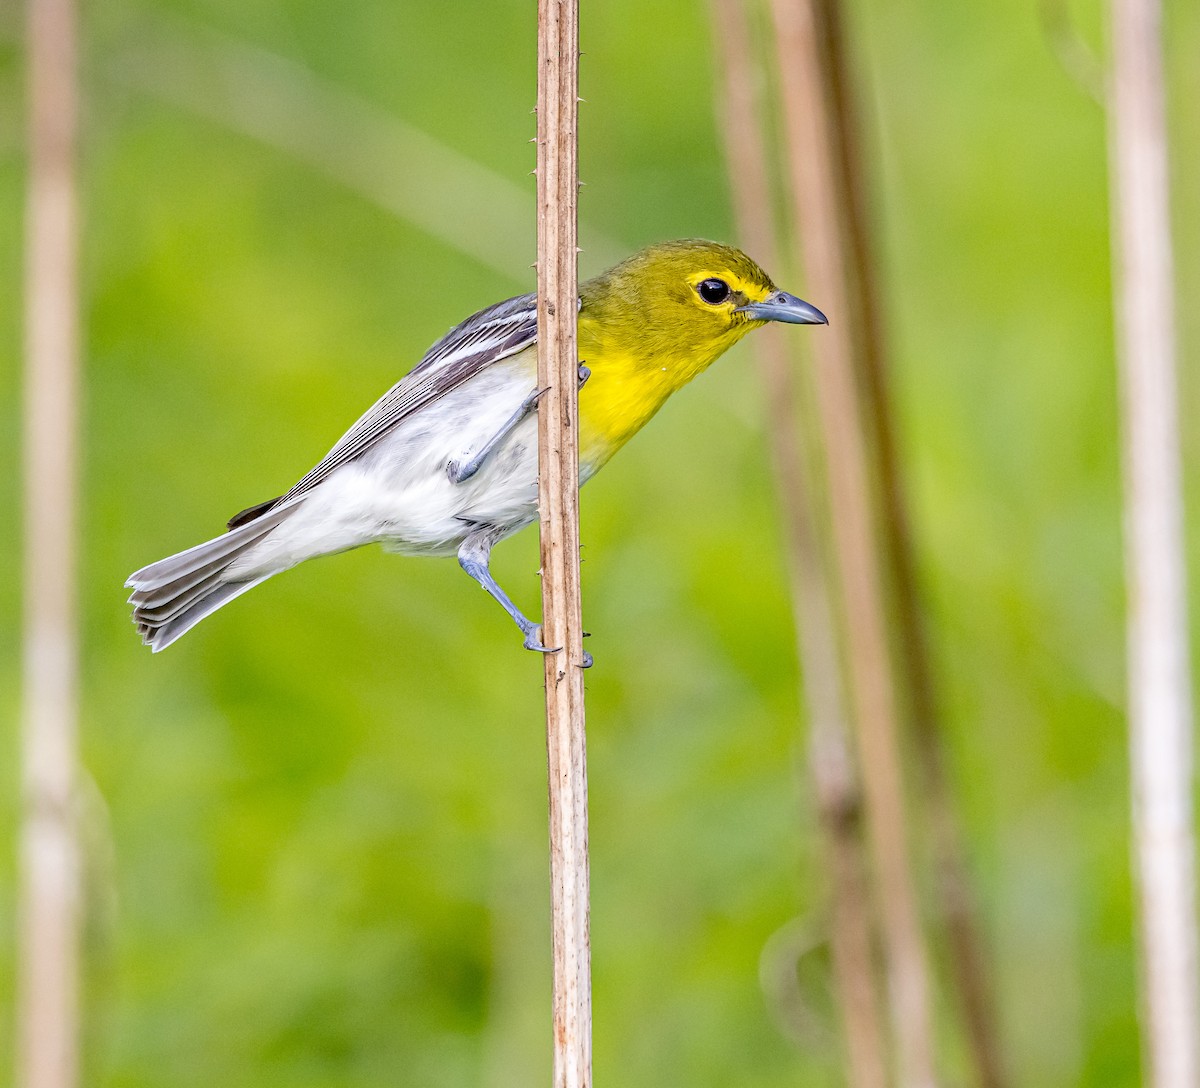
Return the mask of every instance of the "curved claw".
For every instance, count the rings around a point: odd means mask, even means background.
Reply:
[[[523,645],[526,649],[544,654],[561,652],[562,647],[547,647],[541,643],[541,625],[532,625],[525,635]],[[582,657],[581,668],[586,669],[591,668],[594,663],[593,656],[585,650]]]
[[[543,653],[555,653],[560,651],[562,647],[552,648],[544,646],[541,642],[541,625],[533,625],[525,633],[525,637],[523,643],[524,648],[533,651]]]

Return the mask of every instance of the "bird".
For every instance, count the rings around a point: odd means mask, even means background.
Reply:
[[[525,616],[489,573],[489,558],[495,544],[537,520],[537,360],[537,298],[527,293],[479,310],[435,342],[420,361],[353,424],[321,460],[283,495],[246,508],[229,519],[224,534],[134,571],[127,581],[137,632],[155,653],[167,647],[211,613],[267,579],[310,559],[376,543],[402,555],[457,556],[461,567],[500,604],[520,629],[526,649],[545,653],[540,626]],[[655,243],[580,285],[578,309],[579,484],[587,482],[677,392],[750,331],[769,322],[827,325],[827,317],[813,305],[779,289],[757,263],[735,247],[698,238]]]

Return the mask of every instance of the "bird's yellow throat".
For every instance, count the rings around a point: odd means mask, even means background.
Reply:
[[[687,351],[655,350],[654,337],[631,335],[628,346],[618,346],[602,333],[597,323],[581,315],[579,326],[579,355],[592,374],[580,393],[580,460],[597,467],[605,462],[651,419],[668,398],[703,371],[750,329],[749,323],[714,338],[700,350],[690,344]]]

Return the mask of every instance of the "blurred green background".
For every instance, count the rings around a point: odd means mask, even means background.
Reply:
[[[533,4],[399,4],[374,0],[122,0],[85,6],[86,399],[83,746],[91,778],[86,1083],[113,1086],[521,1086],[549,1081],[549,956],[541,670],[503,614],[449,561],[400,559],[369,549],[305,566],[260,588],[154,659],[131,631],[121,583],[132,568],[215,534],[234,511],[285,490],[442,331],[479,306],[533,287]],[[996,969],[1005,1043],[1020,1086],[1120,1085],[1138,1080],[1124,725],[1119,471],[1112,353],[1103,112],[1059,62],[1035,0],[973,5],[865,0],[850,11],[864,77],[899,415],[956,785]],[[597,667],[588,675],[597,1083],[622,1086],[839,1084],[842,1068],[822,943],[825,885],[810,799],[794,773],[802,748],[797,671],[753,358],[744,345],[677,399],[584,493],[585,607]],[[695,235],[734,240],[715,123],[708,11],[690,0],[608,0],[583,4],[583,272],[651,240]],[[0,509],[17,510],[23,79],[19,10],[7,2],[0,20]],[[1173,0],[1167,9],[1183,359],[1196,355],[1200,278],[1200,8]],[[0,521],[3,841],[15,828],[20,519]],[[785,1030],[759,982],[761,961],[798,932],[815,946],[803,969],[808,1015],[799,1034]],[[0,1054],[11,1040],[13,856],[0,850]],[[537,612],[536,537],[530,532],[498,549],[495,570],[517,600]],[[941,1007],[948,1084],[966,1071],[943,984]],[[1184,365],[1182,413],[1190,463],[1196,464],[1195,375]],[[1099,7],[1072,4],[1080,35],[1103,53]]]

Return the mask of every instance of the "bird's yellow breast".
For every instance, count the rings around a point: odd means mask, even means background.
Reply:
[[[617,348],[581,319],[579,327],[579,356],[592,373],[580,392],[580,457],[583,462],[598,467],[605,462],[650,420],[668,398],[709,366],[731,343],[740,338],[740,332],[713,342],[704,351],[669,352],[648,349],[648,345],[635,343],[633,350]]]
[[[634,434],[643,427],[678,386],[661,370],[649,371],[630,356],[606,356],[583,360],[592,373],[580,394],[580,456],[589,461],[605,461]]]

